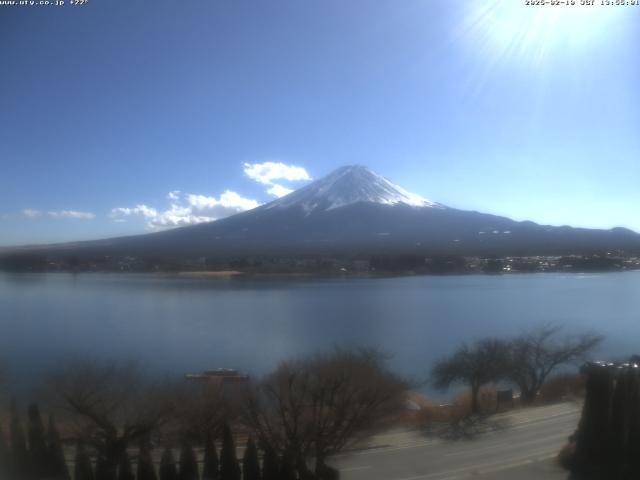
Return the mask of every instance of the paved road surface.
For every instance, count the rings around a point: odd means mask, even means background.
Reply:
[[[332,464],[341,470],[341,480],[449,480],[471,478],[498,480],[564,480],[568,477],[554,462],[555,457],[577,425],[580,413],[578,405],[567,403],[558,405],[520,410],[497,417],[509,422],[507,428],[478,436],[472,440],[447,441],[427,438],[418,432],[392,432],[374,437],[367,449],[353,452],[335,457]]]

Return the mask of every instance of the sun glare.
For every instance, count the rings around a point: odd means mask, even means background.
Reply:
[[[587,46],[591,42],[602,38],[625,7],[609,8],[601,5],[599,0],[591,4],[578,0],[572,6],[571,1],[565,2],[561,5],[530,5],[524,0],[495,0],[490,2],[474,2],[464,24],[462,35],[466,36],[477,47],[490,49],[492,55],[505,56],[536,66],[543,62],[554,49],[572,49],[572,53]]]

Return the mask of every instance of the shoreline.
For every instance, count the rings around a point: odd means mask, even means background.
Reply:
[[[16,271],[0,269],[0,274],[69,274],[73,275],[92,274],[138,275],[143,274],[169,278],[212,280],[216,279],[301,278],[309,279],[320,278],[334,278],[367,279],[413,277],[435,277],[468,276],[503,277],[548,274],[583,275],[592,275],[614,273],[622,273],[639,272],[640,268],[627,268],[623,269],[591,270],[555,270],[533,271],[487,272],[478,271],[456,272],[418,272],[414,271],[396,272],[265,272],[257,272],[234,270],[178,271],[118,270],[69,270],[65,269],[47,270],[30,270]]]
[[[170,276],[189,278],[229,278],[234,277],[241,276],[245,275],[245,272],[238,271],[232,270],[222,270],[220,271],[181,271],[174,274],[167,272],[160,272]]]

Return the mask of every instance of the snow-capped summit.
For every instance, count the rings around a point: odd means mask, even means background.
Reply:
[[[402,205],[417,207],[444,208],[443,206],[406,190],[363,166],[353,165],[339,168],[330,174],[304,187],[266,205],[264,209],[298,207],[303,209],[308,214],[315,211],[327,211],[357,203],[372,203],[386,205]]]

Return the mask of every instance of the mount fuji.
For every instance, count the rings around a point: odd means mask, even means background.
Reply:
[[[430,255],[535,255],[580,254],[617,250],[640,252],[640,235],[623,228],[600,230],[540,225],[529,221],[519,222],[503,217],[448,207],[409,192],[363,166],[349,166],[340,168],[329,175],[283,197],[254,209],[216,221],[154,233],[95,241],[53,245],[40,249],[49,254],[161,256],[184,257],[210,256],[215,257],[251,255],[319,255],[408,253]]]

